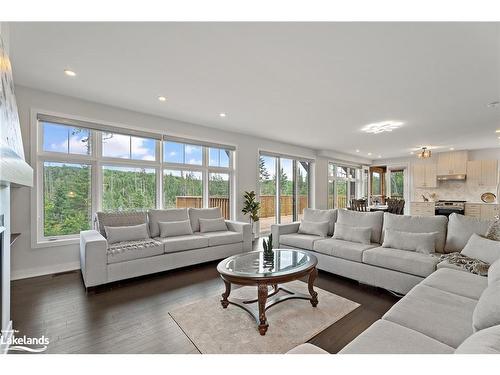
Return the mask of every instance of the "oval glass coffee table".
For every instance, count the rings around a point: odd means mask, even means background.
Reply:
[[[255,318],[261,335],[265,335],[269,325],[265,314],[266,310],[275,305],[289,299],[308,299],[314,308],[318,303],[317,293],[313,288],[314,281],[317,275],[317,258],[313,255],[304,251],[291,249],[275,249],[271,257],[266,257],[262,251],[257,251],[235,255],[224,260],[218,264],[217,269],[225,284],[225,291],[222,295],[221,303],[224,309],[230,304],[241,307]],[[230,298],[231,284],[250,286],[255,285],[257,289],[257,298],[249,300]],[[299,279],[308,275],[308,285],[309,295],[296,292],[279,285]]]

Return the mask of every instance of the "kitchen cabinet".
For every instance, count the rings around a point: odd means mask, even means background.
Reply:
[[[416,216],[435,216],[435,203],[433,202],[410,202],[410,214]]]
[[[467,151],[455,151],[453,152],[444,152],[438,154],[437,173],[438,176],[457,175],[466,175],[467,171],[467,163],[468,155]]]
[[[416,188],[433,188],[437,187],[437,170],[436,164],[432,163],[416,163],[413,167],[413,183]]]
[[[500,205],[498,204],[494,204],[472,203],[465,203],[465,216],[470,216],[485,220],[490,220],[496,217],[499,213]]]
[[[486,186],[490,187],[497,186],[498,180],[498,160],[476,160],[467,162],[467,182],[469,186]]]

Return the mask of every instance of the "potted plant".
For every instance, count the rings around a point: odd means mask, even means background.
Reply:
[[[244,200],[244,203],[242,211],[243,215],[249,215],[251,225],[254,239],[258,237],[258,231],[255,224],[259,221],[259,216],[260,202],[256,201],[256,195],[254,191],[245,191],[243,196]]]

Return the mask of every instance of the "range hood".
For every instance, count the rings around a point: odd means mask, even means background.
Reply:
[[[438,181],[446,181],[450,180],[461,181],[465,181],[466,179],[466,175],[464,174],[452,174],[450,175],[438,175],[437,178]]]

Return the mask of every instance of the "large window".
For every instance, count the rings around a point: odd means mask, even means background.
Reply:
[[[339,165],[332,163],[328,163],[328,208],[348,208],[352,199],[358,199],[366,196],[364,180],[364,169],[360,168]]]
[[[299,220],[303,217],[303,210],[309,206],[309,198],[310,182],[309,178],[310,162],[298,159],[261,154],[259,165],[260,199],[261,204],[260,215],[260,231],[264,234],[270,232],[271,225],[275,223],[289,223]]]
[[[36,150],[37,166],[37,241],[77,238],[81,230],[92,228],[92,217],[96,211],[115,211],[146,210],[151,208],[220,207],[223,214],[228,220],[231,216],[231,207],[233,168],[233,148],[220,147],[163,139],[161,134],[136,132],[124,129],[53,117],[39,114],[38,119]]]

